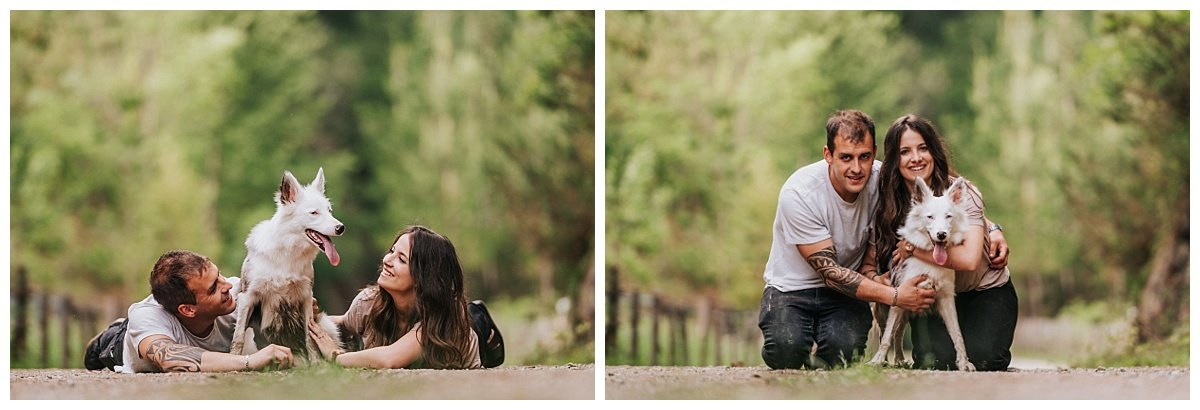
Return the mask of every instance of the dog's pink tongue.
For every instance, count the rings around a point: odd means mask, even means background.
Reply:
[[[327,235],[324,238],[325,241],[323,249],[331,265],[336,266],[340,263],[340,256],[337,251],[334,244],[331,239]]]
[[[935,262],[939,265],[944,265],[948,258],[945,246],[941,244],[934,244],[933,253],[933,257]]]

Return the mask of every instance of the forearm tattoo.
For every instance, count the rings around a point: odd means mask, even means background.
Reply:
[[[160,339],[152,341],[147,353],[148,358],[150,361],[158,363],[164,372],[200,372],[200,366],[201,358],[205,350],[200,348],[175,343],[168,339]]]
[[[827,247],[816,252],[810,255],[807,259],[809,263],[818,273],[822,275],[825,284],[836,291],[852,297],[856,297],[857,290],[864,277],[853,270],[840,266],[836,261],[836,254],[833,247]]]

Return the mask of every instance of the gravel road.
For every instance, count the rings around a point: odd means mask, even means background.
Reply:
[[[322,367],[258,373],[250,372],[211,374],[118,374],[108,371],[90,371],[79,369],[11,369],[10,374],[11,399],[561,399],[592,400],[595,396],[595,368],[591,364],[558,366],[506,366],[483,370],[367,370]]]
[[[1026,369],[1011,369],[1007,372],[979,372],[975,373],[896,369],[878,369],[862,366],[840,370],[793,370],[773,371],[765,367],[650,367],[606,366],[605,395],[607,399],[990,399],[1189,399],[1190,368]]]
[[[605,370],[606,399],[1189,399],[1190,368],[1015,369],[998,373],[974,373],[870,368],[863,366],[842,370],[795,370],[773,371],[763,367],[654,367],[608,366]],[[128,375],[76,369],[13,369],[10,373],[11,399],[562,399],[591,400],[594,396],[594,365],[568,366],[520,366],[468,371],[408,370],[361,370],[320,367],[285,371],[208,374],[146,374]]]

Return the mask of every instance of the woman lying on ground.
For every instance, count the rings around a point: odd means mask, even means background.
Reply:
[[[448,239],[422,226],[411,226],[400,232],[383,258],[377,282],[362,290],[354,299],[344,315],[331,317],[338,325],[363,337],[363,350],[336,355],[337,364],[350,367],[391,368],[478,369],[481,365],[478,337],[472,329],[463,288],[463,273],[453,245]]]

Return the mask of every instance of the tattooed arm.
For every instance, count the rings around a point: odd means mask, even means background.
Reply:
[[[139,345],[139,354],[155,364],[164,372],[218,372],[261,369],[270,365],[281,367],[290,367],[292,363],[292,356],[289,348],[275,345],[269,345],[253,355],[246,356],[210,351],[197,347],[177,343],[165,335],[154,335],[144,338]]]
[[[925,310],[933,301],[933,291],[914,288],[921,277],[916,277],[896,289],[867,279],[853,270],[840,266],[836,261],[836,251],[830,238],[815,243],[804,245],[797,245],[797,249],[808,262],[823,278],[826,285],[838,292],[862,300],[890,305],[896,300],[901,308],[912,311]]]
[[[199,372],[202,357],[206,350],[196,347],[176,343],[168,337],[163,335],[155,335],[143,339],[139,346],[139,354],[158,366],[163,372]]]

